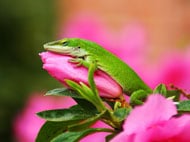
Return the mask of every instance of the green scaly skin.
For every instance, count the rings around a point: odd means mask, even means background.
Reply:
[[[61,40],[50,42],[44,45],[44,48],[49,51],[54,52],[61,54],[72,56],[71,62],[75,62],[83,65],[87,67],[89,67],[92,63],[96,63],[98,69],[102,70],[115,80],[122,87],[124,92],[128,95],[130,95],[134,92],[138,90],[143,90],[147,92],[147,93],[151,93],[152,91],[142,80],[128,65],[114,55],[103,48],[99,45],[93,42],[82,39],[76,38],[66,38]]]

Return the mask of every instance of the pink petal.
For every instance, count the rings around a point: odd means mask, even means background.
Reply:
[[[131,112],[126,121],[124,124],[125,133],[128,134],[136,133],[136,132],[145,130],[147,127],[152,126],[155,124],[162,123],[163,121],[167,121],[169,118],[177,113],[176,108],[172,101],[170,100],[165,99],[163,96],[159,95],[153,95],[149,96],[147,101],[144,104],[144,105],[137,107]]]
[[[158,123],[158,124],[149,128],[142,132],[136,134],[136,139],[141,139],[142,141],[142,138],[146,137],[148,142],[152,141],[161,142],[165,141],[168,142],[170,141],[175,142],[186,142],[190,141],[189,133],[190,127],[190,115],[185,115],[178,118],[171,118],[170,120],[166,121],[161,124]]]
[[[67,61],[72,58],[68,56],[65,56],[49,52],[44,52],[40,54],[40,55],[44,64],[43,63],[43,68],[48,71],[48,73],[61,82],[65,85],[65,79],[69,79],[78,82],[83,82],[86,84],[88,84],[88,69],[82,66],[75,66],[77,65],[69,62]],[[99,70],[98,69],[95,73],[94,77],[95,81],[96,84],[101,96],[103,97],[114,98],[119,96],[120,94],[121,96],[122,91],[121,87],[112,79],[106,74],[103,72]]]
[[[176,142],[178,141],[185,142],[189,142],[190,140],[189,132],[190,128],[190,115],[184,115],[178,118],[173,118],[174,127],[175,126],[177,127],[174,129],[173,130],[177,131],[178,129],[178,133],[177,136],[174,137],[176,141]]]

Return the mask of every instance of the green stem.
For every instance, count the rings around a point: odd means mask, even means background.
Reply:
[[[121,129],[122,125],[122,122],[117,120],[114,116],[112,112],[108,110],[109,111],[105,111],[107,112],[103,115],[102,120],[103,121],[110,126],[115,129],[119,129],[117,130]]]

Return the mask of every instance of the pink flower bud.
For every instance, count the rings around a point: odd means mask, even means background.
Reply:
[[[44,64],[43,65],[43,69],[47,70],[49,74],[58,80],[66,86],[65,79],[68,79],[77,82],[82,82],[86,84],[88,84],[88,69],[85,67],[81,66],[77,66],[76,64],[69,62],[69,59],[73,58],[71,57],[53,53],[51,52],[42,52],[44,53],[40,53],[41,58]],[[122,90],[120,86],[110,77],[104,72],[99,70],[97,70],[94,75],[94,79],[98,90],[100,95],[100,96],[110,98],[115,98],[122,94]]]

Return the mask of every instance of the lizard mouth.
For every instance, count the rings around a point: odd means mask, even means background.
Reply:
[[[61,41],[52,41],[54,42],[49,42],[45,44],[44,43],[44,48],[45,50],[58,53],[67,54],[71,52],[71,47],[65,46],[64,47],[61,43]]]
[[[64,42],[61,40],[59,41],[50,42],[45,44],[44,45],[44,49],[48,51],[53,52],[60,54],[67,55],[75,57],[82,57],[86,55],[86,54],[85,50],[84,50],[79,47],[73,47],[65,45],[64,46]]]
[[[49,45],[48,43],[44,45],[44,49],[48,51],[55,52],[56,53],[63,54],[67,55],[67,54],[71,53],[72,50],[71,47],[64,46],[64,47],[60,45]]]

